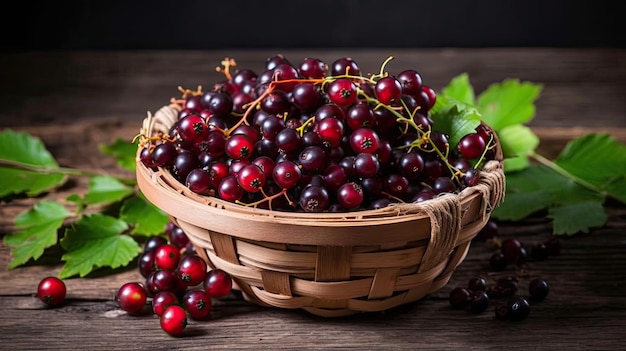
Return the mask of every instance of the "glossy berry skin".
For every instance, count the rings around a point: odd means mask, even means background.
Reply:
[[[170,291],[164,291],[156,293],[152,300],[152,308],[154,313],[160,317],[169,306],[179,304],[178,298],[174,292]]]
[[[186,312],[183,307],[177,305],[173,305],[168,307],[160,317],[160,325],[162,329],[167,333],[171,335],[175,336],[183,334],[188,322]]]
[[[204,288],[207,295],[213,298],[221,298],[226,296],[231,293],[232,287],[232,279],[230,275],[226,272],[220,269],[213,269],[208,272],[203,284]]]
[[[199,284],[203,282],[206,276],[207,272],[207,264],[200,256],[193,254],[190,255],[186,255],[182,257],[178,266],[177,271],[178,278],[182,280],[187,286],[194,286]]]
[[[338,107],[348,107],[354,104],[357,100],[357,90],[356,86],[352,81],[348,79],[340,78],[330,83],[328,87],[328,96],[331,102],[335,103]]]
[[[175,270],[179,263],[181,255],[180,250],[178,247],[170,243],[158,247],[155,251],[155,266],[160,269],[167,270]]]
[[[42,279],[38,285],[37,292],[38,298],[48,306],[57,306],[61,304],[65,301],[66,293],[66,288],[65,284],[62,280],[58,278],[53,276],[49,276]]]
[[[145,306],[147,298],[146,290],[142,284],[135,282],[130,282],[122,285],[117,292],[116,299],[120,307],[121,308],[128,313],[133,315],[140,314],[143,310]]]
[[[520,321],[524,319],[529,315],[530,311],[530,306],[527,300],[523,297],[518,296],[514,297],[507,302],[508,310],[508,319],[512,321]]]
[[[183,297],[183,306],[191,318],[199,320],[207,318],[212,310],[211,297],[206,294],[204,290],[197,289],[187,291]]]
[[[483,138],[479,134],[473,133],[472,134],[468,134],[462,137],[458,145],[459,151],[462,157],[469,160],[478,158],[482,155],[485,149],[486,144]]]
[[[364,195],[363,190],[361,186],[353,182],[342,184],[337,191],[337,199],[340,205],[349,210],[358,208],[364,200]]]
[[[274,168],[272,174],[272,178],[276,184],[280,187],[284,189],[289,189],[295,186],[299,181],[301,177],[301,172],[299,167],[295,163],[288,161],[284,161],[277,164]]]
[[[375,91],[377,99],[382,103],[388,105],[393,105],[397,104],[400,100],[402,95],[402,85],[396,78],[387,76],[378,80],[375,86]]]
[[[380,140],[376,132],[372,129],[363,127],[356,130],[351,133],[350,138],[350,145],[352,149],[355,153],[366,153],[373,154],[377,152],[379,148]]]
[[[529,284],[529,289],[530,299],[535,302],[539,302],[545,299],[549,292],[549,285],[545,279],[537,278],[532,280]]]
[[[259,191],[264,186],[266,182],[266,178],[264,173],[262,169],[255,164],[249,164],[251,165],[244,166],[237,175],[237,179],[238,183],[244,191],[251,193],[255,193]]]

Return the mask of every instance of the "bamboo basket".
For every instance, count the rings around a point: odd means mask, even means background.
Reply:
[[[448,194],[417,204],[399,204],[380,209],[343,213],[302,213],[282,212],[241,206],[213,197],[195,194],[178,181],[166,169],[150,170],[137,159],[136,175],[139,187],[148,200],[164,211],[185,231],[197,252],[211,268],[220,268],[233,276],[234,288],[241,291],[245,299],[259,305],[290,309],[302,309],[316,315],[327,317],[343,316],[361,312],[381,311],[419,300],[445,286],[456,268],[465,258],[472,240],[488,221],[491,212],[504,198],[505,180],[501,161],[489,161],[485,166],[479,184],[456,194]],[[156,132],[167,132],[177,119],[177,105],[165,106],[144,121],[142,135],[151,135]],[[502,154],[498,144],[499,160]]]

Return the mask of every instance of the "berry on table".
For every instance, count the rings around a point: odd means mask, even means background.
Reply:
[[[37,291],[37,295],[40,300],[47,305],[52,306],[57,306],[65,302],[66,292],[66,286],[64,282],[59,278],[53,276],[49,276],[42,279],[38,285]]]

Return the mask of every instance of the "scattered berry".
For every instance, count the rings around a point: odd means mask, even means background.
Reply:
[[[38,286],[37,291],[38,298],[47,305],[52,306],[57,306],[61,304],[65,301],[66,293],[66,286],[64,282],[60,279],[53,276],[49,276],[41,280]]]
[[[135,282],[130,282],[122,285],[118,291],[116,295],[116,299],[120,307],[125,311],[130,314],[140,314],[143,310],[146,304],[147,298],[147,293],[142,284]]]
[[[168,306],[160,317],[160,325],[162,329],[167,333],[171,335],[177,336],[183,334],[188,322],[186,312],[182,306],[176,305]]]

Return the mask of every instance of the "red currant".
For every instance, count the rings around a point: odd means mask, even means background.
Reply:
[[[288,161],[284,161],[277,164],[273,169],[272,178],[276,184],[280,187],[284,189],[289,189],[295,186],[299,181],[301,177],[301,172],[299,167],[295,163]]]
[[[251,138],[246,135],[242,134],[234,134],[229,137],[226,141],[225,147],[225,151],[228,157],[236,160],[249,158],[251,156],[254,149],[254,142]]]
[[[373,154],[377,152],[379,147],[380,141],[378,135],[372,129],[363,127],[356,130],[351,133],[350,138],[350,145],[352,149],[355,153],[366,153]]]
[[[144,287],[141,283],[134,282],[130,282],[122,285],[119,289],[116,295],[116,299],[120,307],[125,311],[130,314],[140,314],[143,310],[146,304],[147,296],[146,291]]]
[[[164,313],[160,317],[160,325],[162,329],[167,333],[174,336],[181,335],[184,331],[188,323],[186,311],[185,312],[184,308],[178,305],[171,305],[165,309]]]
[[[179,263],[181,255],[180,250],[178,247],[170,243],[158,247],[155,251],[155,266],[161,269],[168,270],[175,270]]]
[[[40,300],[46,304],[50,306],[57,306],[61,304],[65,301],[66,293],[66,286],[64,282],[60,279],[56,277],[51,276],[42,279],[39,284],[37,290],[37,294]]]
[[[383,104],[388,105],[396,104],[400,101],[402,94],[402,85],[396,78],[387,76],[378,80],[375,86],[375,91],[377,99]]]
[[[170,291],[161,291],[154,296],[152,300],[152,304],[153,312],[160,317],[169,306],[178,304],[178,298],[174,292]]]
[[[344,127],[342,122],[334,118],[326,118],[317,123],[317,132],[324,143],[331,147],[336,147],[340,146],[342,139],[344,135]]]
[[[264,186],[266,182],[266,178],[264,173],[262,169],[255,164],[249,164],[251,165],[244,166],[237,175],[237,181],[241,188],[246,191],[250,193],[255,193],[259,191]]]
[[[349,182],[344,184],[340,186],[337,192],[337,199],[340,205],[349,210],[355,209],[359,207],[363,201],[364,197],[363,190],[361,186],[353,182]]]
[[[357,100],[357,88],[355,84],[349,79],[344,78],[340,78],[330,83],[328,89],[328,96],[330,101],[334,103],[340,107],[348,107],[354,104]]]
[[[220,269],[215,268],[209,271],[204,281],[204,289],[207,295],[214,298],[219,298],[227,296],[231,292],[232,288],[232,279],[230,275],[226,272]]]
[[[178,133],[182,140],[190,143],[194,143],[204,138],[208,133],[208,127],[205,122],[203,118],[198,114],[194,113],[186,116],[181,119],[178,123]]]
[[[186,292],[183,298],[183,305],[185,309],[191,318],[196,319],[206,319],[209,315],[212,309],[211,298],[204,290],[194,289]]]
[[[478,158],[482,155],[485,149],[486,145],[484,140],[482,136],[473,132],[472,134],[468,134],[461,138],[459,142],[458,147],[460,153],[462,157],[469,160]]]
[[[203,282],[206,276],[207,272],[207,264],[200,256],[193,254],[189,255],[186,255],[181,259],[177,269],[178,278],[182,280],[187,286],[194,286],[199,284]]]

